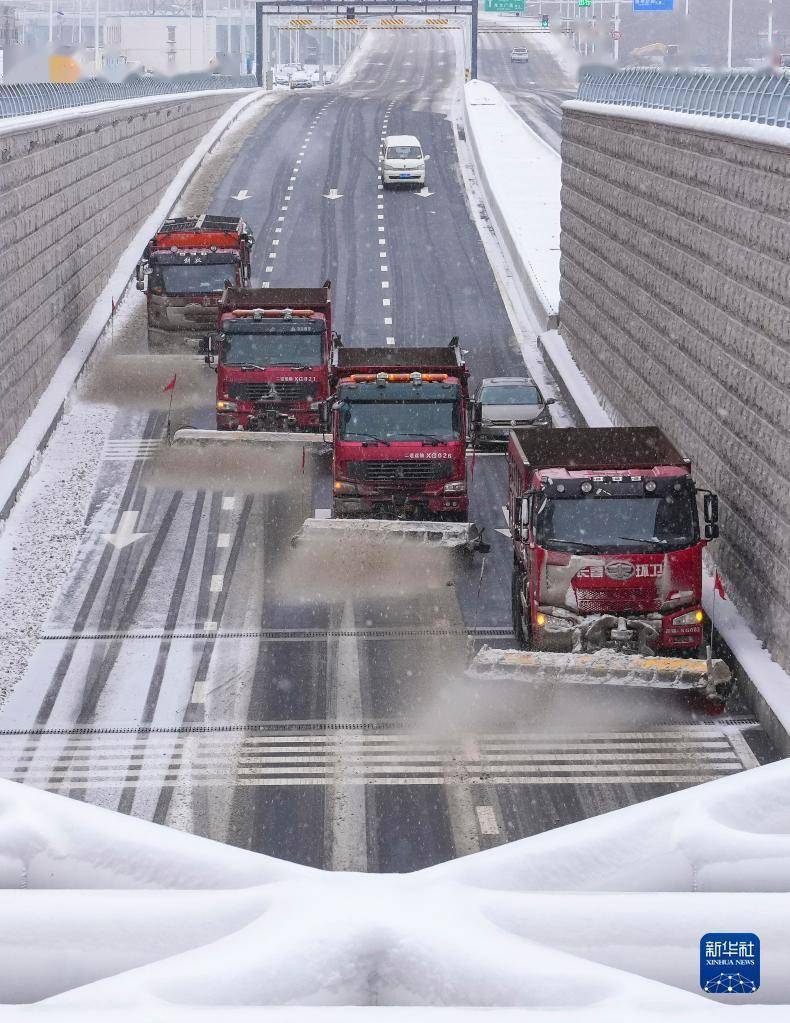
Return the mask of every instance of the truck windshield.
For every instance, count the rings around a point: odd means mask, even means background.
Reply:
[[[417,146],[401,145],[397,146],[389,146],[385,155],[387,160],[416,160],[421,159],[422,155],[421,149]]]
[[[536,539],[543,548],[559,550],[572,550],[575,545],[586,550],[645,552],[688,547],[698,541],[696,504],[689,493],[660,497],[587,498],[573,499],[547,499],[538,505],[536,520]]]
[[[319,328],[296,332],[275,327],[264,332],[234,333],[225,334],[222,346],[222,362],[227,365],[252,365],[263,368],[280,365],[317,367],[322,364],[322,352],[323,330]],[[300,324],[301,327],[313,325]]]
[[[416,402],[382,402],[347,402],[341,414],[340,427],[340,438],[350,440],[365,439],[372,435],[389,441],[434,438],[441,441],[457,439],[460,431],[459,405],[456,401]]]
[[[157,272],[161,277],[165,293],[169,295],[219,293],[223,291],[226,281],[236,282],[236,269],[234,264],[215,263],[211,264],[169,265],[157,267]]]

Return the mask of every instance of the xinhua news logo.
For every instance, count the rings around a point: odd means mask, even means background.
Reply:
[[[750,994],[756,992],[760,985],[760,940],[754,933],[706,933],[700,941],[700,987],[707,993],[722,995],[735,994]]]

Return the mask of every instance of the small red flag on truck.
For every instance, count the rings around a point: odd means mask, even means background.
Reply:
[[[171,380],[162,388],[163,392],[173,391],[175,387],[176,383],[177,376],[178,375],[174,374]]]
[[[717,569],[715,573],[714,587],[716,594],[726,601],[728,599],[720,576]]]

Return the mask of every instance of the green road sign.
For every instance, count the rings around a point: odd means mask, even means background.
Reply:
[[[592,0],[578,0],[578,5],[580,8],[583,7],[591,7],[592,5]]]
[[[513,12],[524,13],[524,0],[484,0],[484,10],[487,12]]]

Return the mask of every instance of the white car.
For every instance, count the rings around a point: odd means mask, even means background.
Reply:
[[[424,155],[419,139],[410,135],[386,136],[381,168],[381,179],[385,188],[397,185],[424,185],[426,180],[426,161],[431,157]]]
[[[511,62],[529,62],[529,54],[527,48],[523,46],[515,46],[511,51]]]
[[[290,80],[290,90],[311,88],[313,87],[313,83],[309,75],[303,71],[297,71],[292,74]]]

